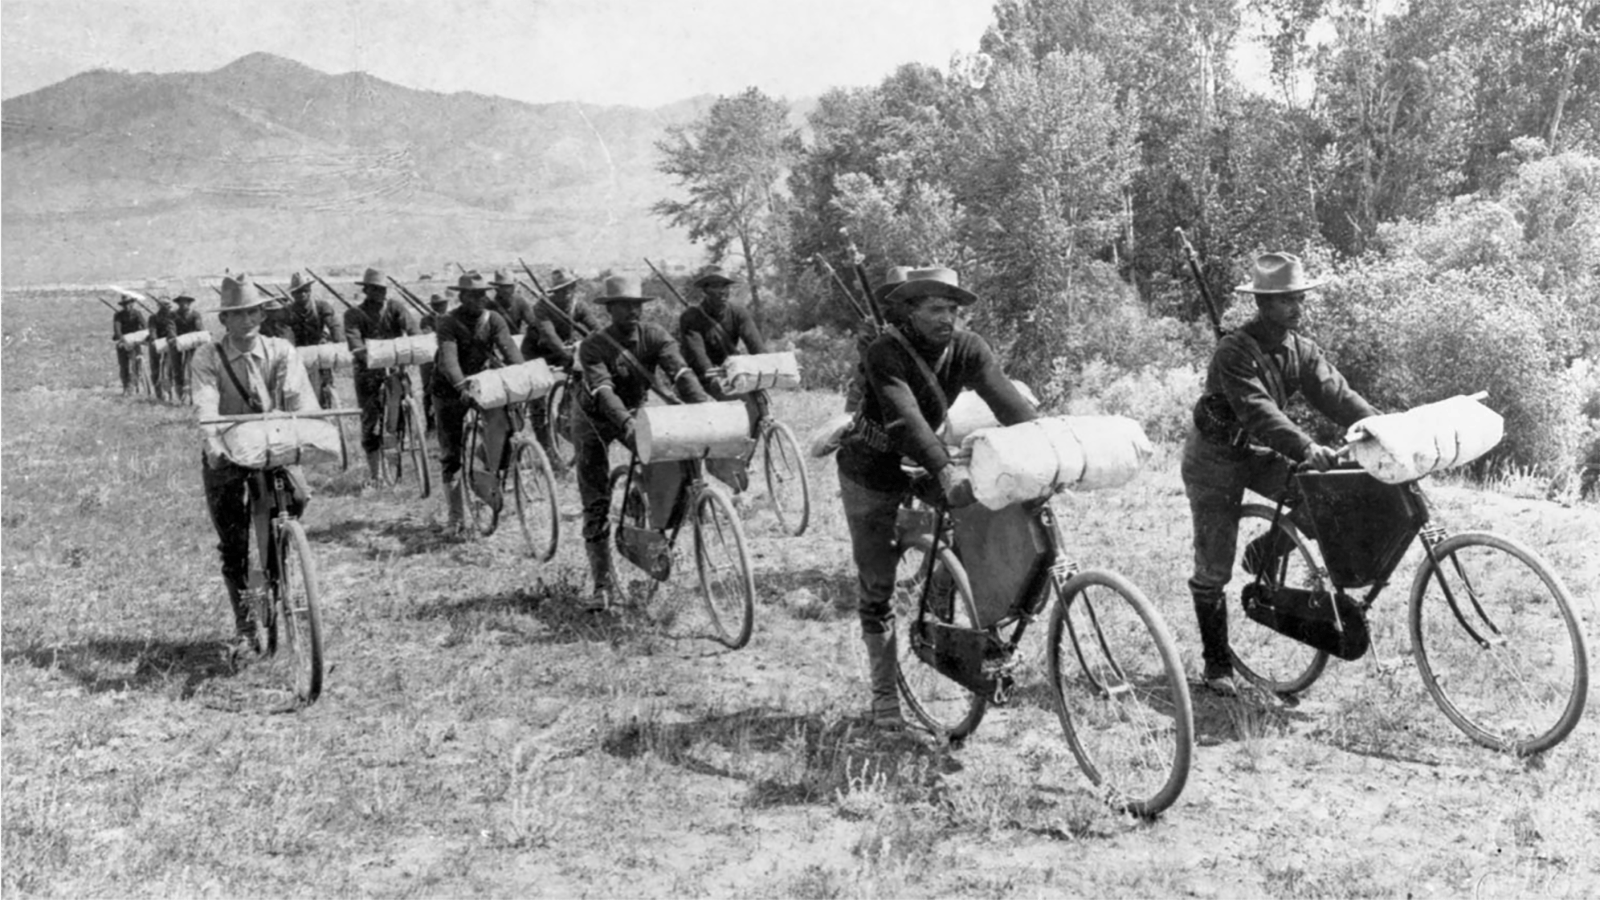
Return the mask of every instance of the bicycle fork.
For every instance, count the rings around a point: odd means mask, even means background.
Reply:
[[[1448,534],[1442,526],[1430,522],[1421,529],[1420,535],[1426,553],[1432,562],[1434,576],[1457,622],[1482,650],[1504,645],[1505,641],[1499,629],[1485,611],[1479,599],[1478,592],[1455,553],[1450,554],[1448,560],[1455,573],[1477,619],[1490,634],[1484,635],[1483,629],[1475,628],[1464,613],[1456,591],[1452,589],[1445,575],[1444,566],[1445,560],[1436,553],[1437,546],[1443,543]]]

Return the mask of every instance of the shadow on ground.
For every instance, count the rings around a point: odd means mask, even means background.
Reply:
[[[40,669],[56,671],[76,681],[91,693],[134,690],[159,690],[182,699],[190,699],[204,682],[235,674],[220,643],[215,641],[181,642],[153,640],[104,639],[56,647],[33,647],[4,653],[4,662],[24,661]]]
[[[361,552],[369,559],[390,559],[396,556],[411,556],[437,552],[461,544],[461,539],[449,536],[441,529],[424,520],[409,516],[398,520],[383,521],[348,519],[308,529],[308,538],[315,542],[324,542],[341,544]]]
[[[647,753],[692,772],[746,781],[750,787],[744,803],[755,808],[831,801],[841,793],[866,786],[879,787],[900,794],[927,798],[939,791],[943,776],[962,769],[946,747],[919,730],[883,731],[862,718],[796,714],[778,709],[765,708],[705,715],[688,723],[637,719],[613,728],[602,740],[603,751],[627,760]]]

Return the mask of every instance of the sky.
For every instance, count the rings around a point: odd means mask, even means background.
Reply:
[[[904,62],[922,62],[944,70],[955,53],[973,53],[992,15],[993,0],[246,0],[0,0],[0,94],[9,99],[97,67],[136,72],[209,71],[254,51],[266,51],[332,74],[358,70],[408,87],[446,92],[471,91],[537,103],[565,101],[652,107],[703,94],[730,95],[755,85],[771,96],[796,99],[820,94],[831,86],[872,86]]]

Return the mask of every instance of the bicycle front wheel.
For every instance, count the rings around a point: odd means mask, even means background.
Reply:
[[[753,627],[754,589],[750,560],[741,523],[729,498],[719,488],[707,487],[697,497],[694,507],[693,532],[697,573],[703,596],[718,640],[732,649],[739,649],[749,641]]]
[[[487,537],[497,530],[500,508],[492,505],[481,496],[476,486],[489,483],[491,479],[486,472],[486,451],[484,445],[485,430],[482,422],[482,418],[476,410],[469,410],[464,417],[460,475],[456,489],[462,492],[463,502],[468,514],[471,533]]]
[[[781,422],[773,422],[763,431],[761,449],[766,486],[782,531],[791,536],[801,536],[805,531],[809,523],[810,501],[809,479],[804,460],[791,429]]]
[[[431,476],[428,467],[424,415],[416,398],[406,398],[402,403],[397,437],[400,443],[400,457],[415,475],[420,499],[427,499],[431,493]]]
[[[514,454],[510,471],[515,508],[529,555],[540,562],[547,562],[555,555],[559,537],[559,521],[553,473],[545,453],[532,439],[518,438],[513,442]]]
[[[924,588],[930,578],[927,623],[975,630],[978,620],[974,598],[964,569],[950,548],[942,545],[930,571],[928,555],[931,544],[924,536],[909,540],[901,549],[891,603],[895,618],[898,678],[900,691],[915,718],[931,731],[953,741],[966,737],[977,727],[986,710],[988,698],[970,690],[938,671],[915,651],[921,638],[917,626]]]
[[[1456,534],[1437,544],[1419,568],[1411,590],[1409,620],[1413,651],[1425,686],[1448,719],[1477,743],[1521,756],[1548,750],[1570,734],[1580,719],[1588,692],[1587,656],[1584,636],[1565,585],[1541,556],[1514,540],[1485,531]]]
[[[1292,695],[1304,691],[1321,676],[1328,662],[1328,654],[1286,636],[1249,618],[1242,606],[1242,587],[1257,579],[1256,566],[1268,566],[1265,580],[1271,585],[1296,589],[1328,591],[1329,587],[1308,541],[1286,517],[1279,518],[1273,536],[1275,508],[1259,504],[1246,504],[1241,508],[1232,583],[1241,587],[1231,602],[1230,651],[1239,674],[1263,689],[1281,695]],[[1247,562],[1247,553],[1258,557]]]
[[[546,445],[549,449],[552,463],[563,471],[570,469],[575,462],[576,446],[571,439],[572,411],[572,396],[565,382],[557,382],[545,398],[545,420],[548,431]]]
[[[1047,666],[1060,721],[1071,750],[1090,781],[1106,793],[1109,803],[1135,815],[1154,816],[1170,806],[1183,790],[1190,769],[1194,726],[1188,685],[1179,653],[1164,619],[1138,588],[1118,573],[1090,569],[1075,575],[1063,587],[1063,595],[1052,607],[1047,640]]]
[[[289,659],[292,664],[295,695],[303,703],[308,704],[317,700],[322,689],[324,672],[323,643],[318,599],[319,591],[316,567],[303,527],[299,521],[291,519],[277,524],[278,577],[274,592],[274,603],[282,628],[283,642],[290,652]]]

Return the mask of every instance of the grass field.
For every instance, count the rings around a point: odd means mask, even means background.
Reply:
[[[119,395],[104,308],[88,297],[7,293],[3,308],[3,675],[4,893],[17,896],[557,895],[920,896],[1595,896],[1600,890],[1600,709],[1594,695],[1576,733],[1549,754],[1521,761],[1471,745],[1427,698],[1407,649],[1404,582],[1389,589],[1374,610],[1375,651],[1356,663],[1335,663],[1298,705],[1194,695],[1198,744],[1190,784],[1175,806],[1153,823],[1116,815],[1093,798],[1038,690],[991,714],[961,749],[941,748],[919,733],[882,736],[863,726],[864,658],[851,611],[853,577],[831,459],[814,462],[814,523],[804,538],[783,539],[759,502],[748,511],[758,590],[755,638],[740,652],[715,644],[683,571],[634,611],[610,618],[578,611],[587,580],[571,479],[559,483],[565,513],[561,552],[542,568],[518,556],[514,533],[465,544],[438,538],[442,499],[421,501],[402,488],[361,491],[357,473],[316,468],[307,525],[321,569],[330,673],[320,702],[291,712],[271,664],[231,671],[217,650],[231,628],[201,489],[191,412]],[[1163,447],[1137,481],[1118,491],[1070,496],[1071,532],[1080,563],[1122,570],[1156,602],[1176,635],[1191,676],[1198,671],[1198,643],[1185,587],[1190,529],[1173,447]],[[1450,482],[1429,487],[1440,518],[1454,530],[1493,527],[1538,548],[1564,576],[1595,641],[1600,576],[1600,507],[1568,507]],[[839,407],[838,397],[793,393],[778,397],[775,411],[802,433]]]

